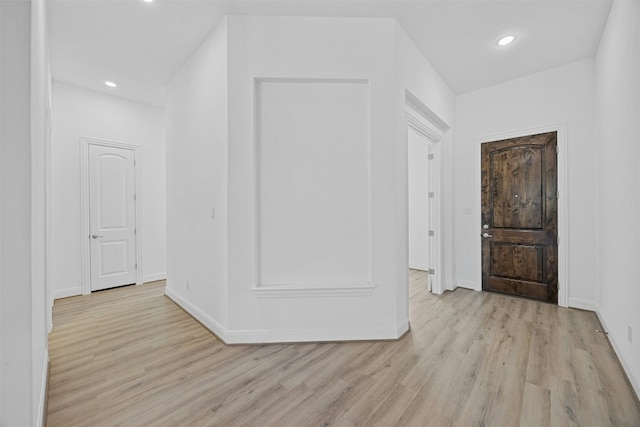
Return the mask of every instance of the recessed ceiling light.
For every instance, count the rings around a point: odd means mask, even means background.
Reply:
[[[107,86],[113,88],[117,87],[117,84],[115,82],[107,80],[105,80],[104,83]]]
[[[514,35],[509,35],[503,37],[498,40],[497,44],[501,46],[505,46],[513,42],[516,38],[516,36]]]
[[[142,0],[147,3],[151,3],[155,0]]]

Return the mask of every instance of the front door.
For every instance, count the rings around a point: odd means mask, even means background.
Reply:
[[[557,303],[558,286],[557,207],[557,132],[550,132],[498,141],[483,143],[481,151],[482,196],[482,290],[494,291]]]
[[[89,207],[90,215],[89,222],[91,289],[93,291],[136,283],[136,253],[135,224],[136,220],[135,195],[134,150],[91,144],[89,144]]]

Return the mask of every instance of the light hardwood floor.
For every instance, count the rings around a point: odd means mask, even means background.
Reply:
[[[595,330],[601,328],[594,314],[507,296],[459,289],[437,297],[424,290],[425,275],[413,270],[410,275],[411,301],[411,331],[398,341],[242,346],[226,346],[163,295],[164,281],[56,301],[54,312],[54,329],[50,336],[51,370],[48,409],[48,426],[382,426],[640,426],[640,407],[605,336]]]

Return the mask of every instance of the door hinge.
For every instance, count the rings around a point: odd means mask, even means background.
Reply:
[[[435,158],[435,154],[433,153],[429,153],[428,156],[428,160],[434,160]]]
[[[435,275],[435,269],[431,268],[428,269],[428,274],[433,275]]]
[[[428,233],[428,235],[432,237],[435,236],[435,231],[433,230],[429,230]]]
[[[559,153],[559,147],[557,144],[555,147],[555,152],[558,153]]]
[[[435,196],[435,192],[428,192],[428,198],[434,198]]]
[[[134,228],[134,235],[137,235],[137,228]]]
[[[138,267],[138,263],[136,261],[135,265],[135,269],[139,268]]]
[[[133,163],[135,167],[137,164],[136,160],[134,158]]]
[[[134,201],[137,200],[137,196],[135,193],[133,196]]]

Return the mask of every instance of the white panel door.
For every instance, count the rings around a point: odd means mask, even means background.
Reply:
[[[91,290],[93,291],[136,283],[135,195],[134,150],[89,144],[89,210]]]
[[[408,185],[408,208],[409,212],[408,216],[409,268],[427,271],[429,267],[429,201],[428,197],[429,189],[429,179],[428,156],[430,152],[430,142],[411,128],[408,129],[409,157],[408,172],[409,176]]]

